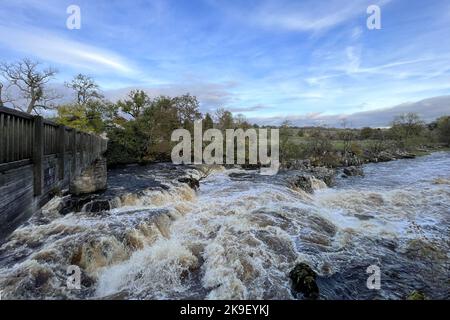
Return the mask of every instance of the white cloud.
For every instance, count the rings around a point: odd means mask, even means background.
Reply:
[[[126,59],[110,51],[58,36],[41,29],[31,28],[22,29],[0,26],[0,44],[9,49],[23,53],[27,56],[34,56],[43,60],[72,67],[98,71],[100,69],[109,72],[115,72],[124,75],[129,75],[135,72],[133,68]]]
[[[364,17],[366,13],[366,9],[368,5],[376,3],[380,7],[391,1],[387,0],[371,1],[375,3],[372,3],[365,1],[344,2],[336,0],[329,0],[331,1],[321,2],[316,1],[310,2],[296,2],[294,5],[277,1],[264,1],[260,7],[256,9],[250,20],[253,24],[271,28],[277,28],[289,31],[314,32],[321,32],[335,27],[351,19],[359,16]],[[359,37],[361,32],[357,30],[352,36]]]

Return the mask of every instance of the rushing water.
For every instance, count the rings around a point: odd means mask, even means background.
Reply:
[[[6,298],[36,298],[221,299],[290,299],[301,298],[292,292],[288,272],[299,262],[306,262],[319,274],[318,283],[322,299],[403,299],[414,290],[422,290],[429,298],[449,298],[450,198],[450,154],[442,152],[412,160],[365,165],[365,177],[339,178],[336,188],[328,188],[318,180],[313,195],[289,188],[282,178],[263,177],[254,172],[238,170],[217,170],[202,180],[199,191],[195,192],[186,185],[172,181],[170,187],[141,191],[113,199],[117,208],[101,213],[75,213],[64,216],[55,214],[51,203],[43,214],[15,232],[7,243],[0,248],[0,288]],[[83,278],[81,291],[66,289],[66,267],[71,264],[81,266]],[[381,269],[381,290],[368,290],[366,268],[375,264]],[[143,170],[140,176],[143,181],[155,176]],[[202,174],[194,170],[191,174]]]

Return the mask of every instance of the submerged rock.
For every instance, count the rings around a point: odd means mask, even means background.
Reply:
[[[364,176],[364,173],[362,167],[351,166],[343,169],[343,173],[347,176]]]
[[[188,184],[190,188],[194,189],[192,190],[197,190],[200,186],[199,180],[192,177],[183,177],[178,179],[179,182]]]
[[[408,242],[405,253],[408,258],[413,260],[426,261],[444,261],[447,257],[446,253],[441,250],[435,245],[427,241],[420,239],[413,239]]]
[[[312,182],[311,177],[302,175],[297,177],[291,181],[292,186],[293,186],[302,190],[308,193],[313,193]]]
[[[295,267],[289,274],[290,279],[292,280],[293,288],[294,290],[303,294],[305,298],[310,299],[319,299],[319,289],[317,285],[316,280],[317,274],[305,263],[298,263]]]
[[[317,189],[334,186],[335,180],[335,171],[324,167],[316,167],[303,171],[299,171],[295,176],[291,177],[288,181],[291,187],[298,188],[308,193],[313,193],[315,189]]]

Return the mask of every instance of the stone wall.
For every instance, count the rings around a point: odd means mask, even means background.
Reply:
[[[38,196],[34,196],[34,179],[33,164],[29,163],[25,165],[0,170],[0,243],[2,243],[7,236],[19,226],[27,220],[55,195],[62,192],[63,190],[68,189],[76,194],[90,193],[106,189],[107,180],[106,159],[102,157],[96,160],[84,170],[77,170],[73,171],[73,168],[80,167],[83,162],[82,155],[77,152],[74,164],[72,154],[66,154],[64,157],[64,173],[60,168],[60,159],[55,155],[45,156],[43,160],[43,179],[42,194]]]
[[[70,193],[76,195],[87,194],[99,191],[105,190],[107,187],[107,167],[105,158],[96,159],[95,162],[87,168],[77,177],[71,181],[70,186]]]

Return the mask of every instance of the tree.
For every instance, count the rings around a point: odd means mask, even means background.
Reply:
[[[6,86],[6,88],[2,82],[0,82],[0,107],[4,107],[7,103],[13,103],[14,99],[13,100],[9,94],[8,95],[8,90],[9,86]]]
[[[372,138],[374,133],[374,129],[373,129],[369,127],[365,127],[361,129],[360,134],[360,138],[363,140],[371,139]]]
[[[196,120],[200,120],[202,116],[199,110],[199,103],[196,97],[192,96],[188,93],[188,94],[183,95],[172,99],[173,106],[177,109],[178,116],[180,123],[192,123]]]
[[[143,113],[144,109],[150,107],[151,101],[147,94],[142,90],[132,90],[128,95],[127,100],[119,100],[117,103],[118,108],[135,119],[139,117]]]
[[[445,143],[450,146],[450,116],[446,116],[438,119],[437,126],[439,140],[444,143]]]
[[[418,114],[414,113],[406,113],[395,117],[392,123],[391,130],[394,134],[396,136],[402,139],[406,140],[414,136],[418,136],[424,128],[424,122],[420,118]]]
[[[245,130],[250,128],[251,126],[251,125],[248,121],[246,117],[242,114],[237,114],[234,118],[234,123],[236,128],[241,128]]]
[[[206,130],[214,128],[214,125],[213,120],[210,114],[208,113],[207,112],[203,120],[203,130],[206,131]]]
[[[101,99],[104,97],[100,94],[98,85],[91,77],[82,74],[78,74],[70,81],[72,82],[64,83],[66,87],[75,91],[76,95],[77,103],[81,105],[85,105],[92,100],[97,99]]]
[[[76,103],[63,105],[58,107],[58,114],[56,120],[57,123],[89,132],[101,133],[105,131],[105,127],[117,117],[117,110],[114,104],[100,100],[92,100],[83,105]]]
[[[343,130],[339,132],[338,136],[343,142],[343,150],[344,154],[347,154],[352,152],[352,148],[351,148],[353,143],[354,135],[353,131],[349,128],[348,127],[349,125],[347,119],[343,119],[341,122],[341,127],[342,125]]]
[[[146,152],[146,160],[169,160],[172,146],[171,135],[174,130],[180,128],[181,125],[177,108],[174,106],[173,101],[170,97],[161,96],[153,100],[151,107],[145,109],[142,116],[137,119],[137,123],[139,130],[147,137]]]
[[[296,158],[298,150],[298,147],[289,139],[291,134],[291,124],[288,120],[284,120],[280,127],[279,136],[280,139],[279,144],[280,155],[281,161],[284,161],[292,159],[292,158]]]
[[[215,117],[216,115],[216,121],[219,129],[223,131],[227,129],[234,129],[234,123],[232,113],[222,108],[219,108],[216,112]]]
[[[34,111],[37,113],[37,109],[41,108],[46,109],[50,108],[48,104],[59,97],[59,96],[47,88],[47,83],[56,75],[57,71],[51,68],[40,69],[40,63],[27,59],[22,59],[24,60],[13,63],[0,63],[0,73],[8,82],[18,90],[20,97],[27,100],[27,105],[26,112],[30,114]]]

